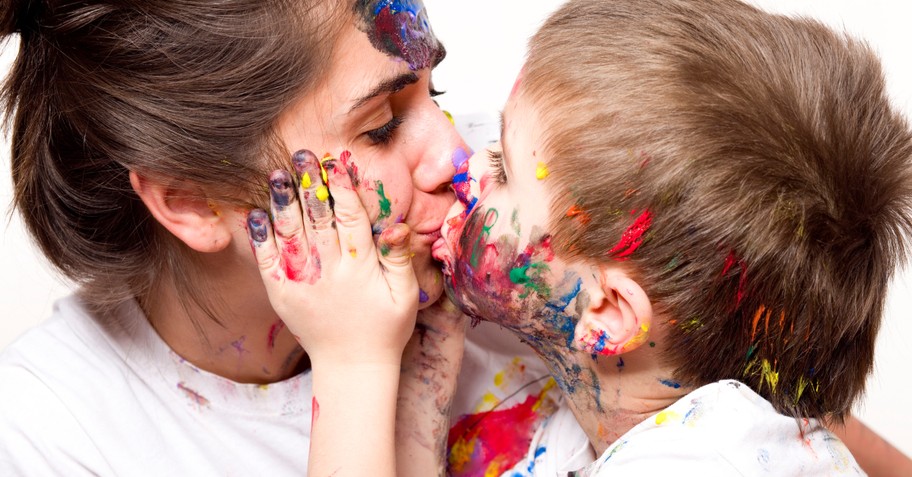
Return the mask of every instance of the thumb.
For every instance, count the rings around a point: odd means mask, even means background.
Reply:
[[[410,235],[410,227],[402,222],[388,228],[381,233],[378,240],[378,257],[386,272],[385,274],[392,296],[397,303],[407,303],[409,299],[416,301],[419,293],[417,279],[411,264]]]

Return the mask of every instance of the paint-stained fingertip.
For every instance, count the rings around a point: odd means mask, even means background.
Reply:
[[[379,237],[379,242],[381,249],[385,247],[390,248],[401,247],[407,243],[410,233],[410,227],[404,223],[397,223],[389,227],[382,232]]]
[[[267,212],[261,209],[254,209],[247,215],[247,224],[248,234],[252,241],[257,245],[266,242],[268,236],[269,224],[269,216]]]
[[[319,164],[319,160],[311,150],[303,149],[296,152],[292,155],[292,162],[296,172],[300,176],[312,169],[314,164]]]

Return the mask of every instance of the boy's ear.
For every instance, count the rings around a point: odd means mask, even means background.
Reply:
[[[652,305],[647,295],[640,285],[622,270],[613,266],[604,266],[599,269],[599,289],[590,290],[590,301],[575,329],[574,341],[579,348],[592,354],[613,355],[629,352],[638,347],[647,340],[653,317]]]
[[[134,171],[129,171],[130,182],[134,190],[156,220],[176,237],[192,249],[201,252],[217,252],[222,250],[230,243],[232,236],[227,223],[201,191],[197,194],[189,193],[186,187],[178,187],[175,181],[163,183],[148,178]]]

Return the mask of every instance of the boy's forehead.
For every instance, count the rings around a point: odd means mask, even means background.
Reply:
[[[445,57],[445,50],[433,33],[423,2],[419,0],[357,0],[354,5],[357,27],[367,34],[374,48],[390,56],[404,60],[413,71],[435,66]]]

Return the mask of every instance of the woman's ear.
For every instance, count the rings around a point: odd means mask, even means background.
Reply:
[[[192,249],[201,252],[217,252],[223,250],[230,243],[232,236],[227,223],[201,191],[197,195],[184,187],[178,187],[175,181],[164,183],[150,179],[134,171],[130,171],[130,181],[133,188],[155,219],[176,237]]]
[[[646,341],[652,321],[653,313],[651,302],[642,287],[624,271],[613,266],[604,266],[599,269],[599,288],[590,292],[590,301],[575,329],[574,341],[583,350],[596,355],[614,355],[632,351]]]

